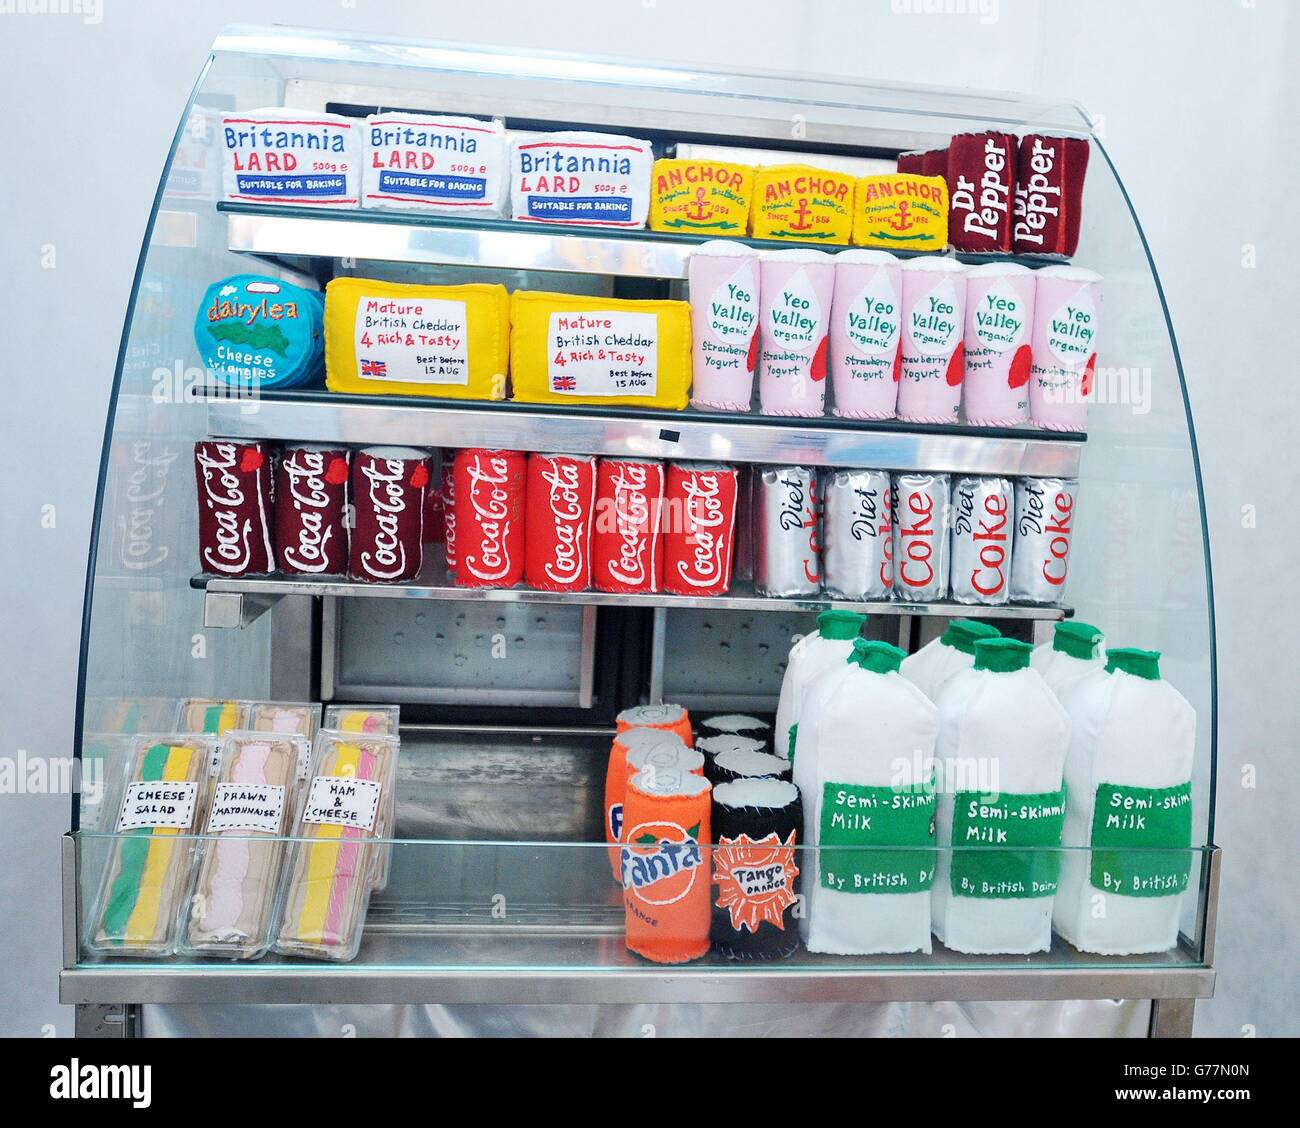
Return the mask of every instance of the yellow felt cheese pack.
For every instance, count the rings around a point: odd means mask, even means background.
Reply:
[[[947,243],[949,203],[947,187],[942,177],[905,173],[889,173],[863,177],[857,181],[852,238],[855,245],[897,250],[941,251]]]
[[[652,230],[685,233],[704,233],[727,236],[743,236],[746,232],[750,212],[755,170],[751,166],[729,163],[703,158],[665,158],[656,161],[652,169],[649,225]]]
[[[848,244],[853,228],[854,177],[844,173],[802,165],[760,166],[755,173],[754,199],[751,214],[752,236],[760,239],[793,240],[821,244]]]
[[[516,291],[511,297],[511,359],[514,399],[521,402],[643,406],[678,409],[686,407],[691,381],[691,332],[689,303],[683,301],[614,299],[534,291]]]
[[[335,391],[379,395],[399,394],[470,399],[505,399],[509,356],[509,296],[504,286],[492,284],[425,286],[349,277],[333,279],[326,287],[325,316],[326,386]]]

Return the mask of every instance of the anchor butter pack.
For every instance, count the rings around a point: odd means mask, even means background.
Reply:
[[[357,119],[331,114],[280,108],[225,114],[220,121],[223,150],[223,189],[226,200],[351,208],[359,205],[362,125]]]
[[[362,207],[409,210],[432,213],[500,217],[504,211],[507,180],[507,144],[503,125],[500,121],[448,116],[399,113],[372,115],[365,120]]]
[[[673,232],[706,232],[720,235],[743,236],[748,226],[754,183],[754,169],[750,166],[705,159],[664,158],[655,162],[652,172],[649,224],[651,230]]]
[[[643,228],[649,205],[652,148],[649,142],[626,136],[575,131],[525,135],[512,142],[511,212],[514,220]]]
[[[852,236],[854,245],[898,250],[941,251],[947,243],[949,202],[946,183],[942,177],[904,173],[865,176],[857,181]]]
[[[380,395],[417,395],[453,398],[504,399],[509,355],[509,299],[505,287],[495,284],[432,286],[401,284],[362,278],[335,278],[326,287],[325,335],[326,387],[335,391]]]
[[[802,165],[760,166],[755,172],[754,200],[751,215],[751,232],[754,238],[804,241],[827,244],[848,244],[853,230],[855,178],[844,173]]]
[[[616,299],[518,290],[511,297],[511,358],[514,399],[521,402],[618,404],[679,409],[685,408],[691,381],[691,332],[689,303],[681,301]]]

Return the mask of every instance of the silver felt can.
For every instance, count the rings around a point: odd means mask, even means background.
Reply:
[[[889,473],[863,469],[837,469],[825,473],[822,482],[823,523],[823,588],[828,595],[845,600],[889,600],[894,581],[892,530],[893,491]]]
[[[820,539],[819,535],[820,513],[816,471],[810,467],[787,466],[754,467],[753,477],[752,512],[754,587],[759,594],[778,597],[814,596],[821,591]]]

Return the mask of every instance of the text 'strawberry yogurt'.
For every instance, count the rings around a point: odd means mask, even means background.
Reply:
[[[820,417],[824,412],[828,349],[828,334],[834,286],[835,257],[818,250],[791,249],[763,253],[760,259],[760,323],[759,378],[761,413],[767,415]]]
[[[1064,265],[1047,267],[1035,272],[1036,292],[1032,339],[1033,354],[1029,390],[1030,415],[1034,424],[1051,430],[1082,431],[1086,429],[1088,402],[1092,395],[1102,284],[1101,276],[1086,269]]]
[[[910,422],[933,423],[957,422],[964,371],[963,341],[966,303],[966,268],[954,259],[927,255],[902,263],[902,345],[897,412],[899,418]]]
[[[983,426],[1007,426],[1029,421],[1029,383],[1031,364],[1031,342],[1035,293],[1034,273],[1027,268],[1016,263],[991,263],[967,269],[966,315],[964,341],[965,373],[964,405],[966,422]]]
[[[838,417],[856,419],[889,419],[895,416],[901,361],[901,333],[902,285],[899,260],[883,250],[848,250],[835,255],[835,276],[830,333],[831,375],[834,391],[833,413]]]
[[[726,411],[748,411],[751,402],[759,345],[759,251],[732,240],[712,240],[697,247],[690,256],[688,272],[692,328],[693,384],[691,403],[697,408]]]

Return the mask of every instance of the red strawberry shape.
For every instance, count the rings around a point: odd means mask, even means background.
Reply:
[[[1008,383],[1010,388],[1018,388],[1023,386],[1028,382],[1031,368],[1031,350],[1029,345],[1023,343],[1016,351],[1009,368]]]
[[[1085,398],[1091,393],[1094,378],[1096,363],[1096,355],[1094,352],[1089,358],[1084,370],[1080,388],[1080,395]]]
[[[893,382],[898,383],[901,377],[902,349],[902,343],[900,338],[897,348],[892,369],[892,374]]]
[[[422,488],[426,486],[429,480],[429,474],[427,466],[424,462],[420,462],[416,467],[411,476],[409,483],[413,488]]]
[[[243,452],[240,463],[240,472],[250,473],[261,469],[265,461],[263,453],[254,447],[246,447]]]
[[[825,380],[827,373],[828,345],[828,336],[822,338],[814,354],[811,365],[811,377],[814,382],[819,382]]]
[[[348,479],[348,467],[345,459],[337,457],[332,459],[323,478],[328,484],[335,485],[343,484]]]
[[[964,376],[964,344],[959,341],[948,363],[945,376],[948,386],[956,387],[962,383]]]
[[[759,333],[757,327],[753,332],[747,353],[746,364],[747,371],[751,373],[756,369],[759,346]]]

